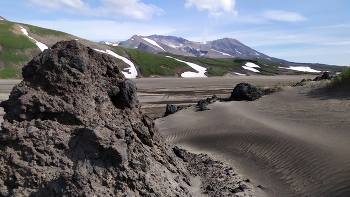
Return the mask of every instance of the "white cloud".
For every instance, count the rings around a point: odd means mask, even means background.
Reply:
[[[94,41],[122,41],[128,39],[133,35],[138,35],[141,33],[146,36],[155,34],[164,35],[169,35],[177,30],[163,25],[152,24],[138,23],[124,22],[120,23],[108,20],[89,20],[85,21],[77,20],[73,20],[69,20],[49,21],[50,20],[28,21],[23,21],[23,23],[30,24],[38,26],[61,31],[83,38]]]
[[[209,0],[186,0],[185,7],[187,8],[191,8],[192,6],[196,7],[199,11],[208,10],[209,12],[209,17],[212,17],[217,18],[221,16],[225,13],[231,13],[235,15],[237,15],[237,13],[234,9],[235,4],[235,0],[215,0],[217,1]]]
[[[329,42],[325,42],[319,44],[321,45],[350,45],[350,40],[344,40],[343,41]]]
[[[45,7],[56,9],[66,8],[64,7],[72,8],[80,10],[88,9],[89,7],[89,5],[85,3],[80,0],[52,0],[48,1],[38,0],[29,0],[33,3],[40,6]]]
[[[160,8],[157,7],[153,5],[148,5],[143,3],[138,0],[101,0],[102,6],[103,4],[102,12],[104,12],[104,14],[111,14],[115,16],[125,16],[134,18],[139,19],[147,19],[152,17],[152,15],[157,14],[155,15],[160,15],[165,12]]]
[[[160,8],[150,4],[146,4],[138,0],[99,0],[101,6],[97,7],[92,7],[87,3],[81,0],[52,0],[48,1],[38,0],[30,0],[32,4],[38,5],[42,7],[51,9],[56,10],[62,10],[77,14],[99,16],[127,17],[138,19],[148,19],[155,15],[160,15],[165,12]]]
[[[298,13],[285,11],[283,10],[269,10],[264,12],[263,11],[262,17],[266,18],[266,19],[279,21],[292,22],[303,21],[307,20],[305,17]]]

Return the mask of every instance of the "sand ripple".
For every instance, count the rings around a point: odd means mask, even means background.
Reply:
[[[241,102],[217,103],[210,106],[211,111],[197,112],[193,109],[184,110],[166,118],[157,121],[157,125],[168,141],[190,149],[195,152],[208,152],[212,156],[230,163],[241,173],[252,179],[257,185],[261,184],[269,196],[348,196],[350,192],[350,100],[313,98],[306,93],[310,90],[299,87],[267,96],[255,102]]]

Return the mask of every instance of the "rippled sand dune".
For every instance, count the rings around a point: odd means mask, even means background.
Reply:
[[[156,124],[168,141],[197,153],[202,152],[232,165],[241,174],[251,179],[254,184],[262,185],[261,189],[265,191],[267,196],[350,196],[350,98],[344,97],[334,97],[314,92],[310,86],[304,87],[290,87],[281,92],[275,93],[253,102],[238,102],[216,103],[209,106],[210,110],[202,112],[196,112],[194,108],[187,109],[165,118],[158,119]]]

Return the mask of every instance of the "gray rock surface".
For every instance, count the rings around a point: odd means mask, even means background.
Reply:
[[[64,41],[56,44],[36,57],[23,68],[23,81],[14,87],[8,100],[1,103],[6,113],[0,134],[0,196],[163,196],[195,196],[189,184],[186,170],[180,161],[166,144],[154,124],[151,118],[141,112],[135,85],[132,81],[125,78],[112,58],[105,54],[101,54],[75,41]]]

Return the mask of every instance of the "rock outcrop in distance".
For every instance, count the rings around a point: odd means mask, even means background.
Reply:
[[[126,79],[112,57],[98,52],[75,41],[64,41],[56,44],[33,59],[23,69],[23,81],[14,87],[8,99],[0,104],[6,112],[0,133],[0,196],[154,196],[195,196],[189,182],[186,169],[164,141],[151,118],[141,112],[135,85],[131,80]]]

